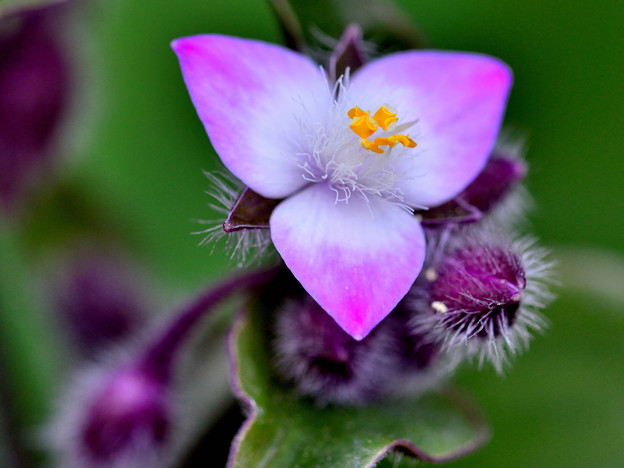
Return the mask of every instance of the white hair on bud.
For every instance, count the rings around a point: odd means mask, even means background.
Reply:
[[[523,227],[528,223],[527,219],[527,215],[534,207],[534,201],[530,193],[522,183],[519,183],[498,203],[488,215],[485,221],[497,226],[510,227],[509,231],[512,233]],[[520,132],[506,127],[499,135],[492,154],[497,154],[513,160],[520,161],[527,165],[525,157],[527,144],[525,136]]]

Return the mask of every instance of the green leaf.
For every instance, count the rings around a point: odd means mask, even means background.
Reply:
[[[271,5],[277,16],[289,47],[302,51],[311,44],[318,45],[320,36],[326,36],[337,40],[348,25],[354,23],[362,27],[365,39],[375,42],[381,51],[421,48],[425,42],[422,35],[406,13],[395,4],[386,0],[317,0],[313,2],[306,0],[270,0]]]
[[[230,355],[234,387],[239,397],[248,408],[250,416],[239,432],[231,448],[230,467],[296,466],[353,467],[373,466],[390,452],[399,451],[415,459],[440,462],[460,457],[482,446],[489,439],[489,430],[480,413],[459,394],[449,391],[444,394],[430,394],[417,399],[384,402],[364,407],[319,407],[310,401],[296,396],[272,376],[267,329],[260,307],[252,307],[245,316],[240,317],[235,323],[229,339]]]

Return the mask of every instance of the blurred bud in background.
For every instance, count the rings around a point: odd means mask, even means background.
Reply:
[[[49,426],[47,436],[57,451],[59,467],[70,468],[154,468],[165,465],[163,452],[168,445],[172,424],[172,401],[170,384],[153,373],[140,362],[131,365],[110,369],[97,367],[81,377],[65,397],[55,422]]]
[[[74,382],[70,382],[63,393],[54,418],[44,433],[44,444],[54,452],[59,466],[65,468],[155,468],[170,466],[175,453],[193,433],[192,426],[202,419],[202,406],[187,394],[180,398],[180,391],[200,373],[196,368],[193,375],[181,378],[183,363],[182,354],[186,352],[189,342],[220,303],[235,293],[250,292],[269,281],[273,274],[270,269],[236,277],[202,292],[165,323],[157,327],[150,326],[135,340],[118,348],[123,354],[109,352],[106,357],[108,364],[96,361],[87,363],[87,369],[79,373]],[[181,416],[181,409],[187,412]],[[202,394],[204,400],[210,398]]]
[[[56,2],[48,6],[18,9],[4,13],[0,9],[0,211],[12,211],[18,206],[21,199],[36,182],[44,178],[49,167],[56,133],[67,105],[70,83],[67,58],[57,34],[58,21],[62,16],[65,2]]]
[[[147,321],[149,307],[146,290],[138,268],[119,252],[92,243],[80,246],[51,268],[50,279],[51,304],[81,355],[87,357],[92,357],[108,345],[120,343],[137,333]]]

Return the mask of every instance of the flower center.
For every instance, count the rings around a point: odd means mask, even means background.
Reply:
[[[376,137],[372,142],[368,138],[372,135],[380,128],[386,132],[394,123],[398,121],[397,114],[383,104],[375,113],[371,119],[369,111],[363,111],[356,106],[349,110],[347,114],[352,121],[349,126],[353,132],[361,138],[361,143],[362,147],[376,153],[381,154],[385,151],[379,147],[382,146],[394,147],[398,143],[409,148],[414,148],[417,144],[407,135],[397,134],[380,137]]]
[[[404,203],[403,185],[410,176],[410,169],[415,163],[412,151],[417,144],[404,133],[406,129],[412,127],[416,122],[399,122],[396,111],[386,103],[373,112],[346,105],[346,99],[339,96],[338,101],[332,100],[326,117],[299,120],[302,133],[300,150],[296,155],[304,179],[311,182],[326,184],[336,195],[336,202],[348,202],[351,196],[357,193],[368,201],[370,197],[384,199],[411,212],[413,208]]]

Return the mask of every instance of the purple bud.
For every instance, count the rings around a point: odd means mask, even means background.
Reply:
[[[361,27],[355,24],[350,24],[345,29],[341,37],[335,46],[329,59],[329,79],[333,82],[347,73],[347,69],[352,75],[367,62],[362,32]]]
[[[55,273],[53,295],[59,314],[64,320],[71,335],[86,356],[92,356],[106,345],[119,342],[133,335],[145,321],[147,305],[135,272],[117,255],[111,254],[107,255],[85,251],[74,256]]]
[[[383,392],[395,368],[396,350],[389,328],[380,324],[371,334],[361,341],[357,341],[342,330],[328,314],[306,294],[302,299],[287,301],[278,312],[274,345],[277,369],[284,378],[293,381],[297,392],[303,395],[314,397],[320,404],[334,403],[351,405],[363,403],[376,398]]]
[[[548,294],[543,284],[544,275],[549,265],[543,261],[544,253],[531,248],[531,243],[524,242],[509,246],[500,242],[480,241],[466,243],[454,248],[440,261],[426,270],[424,275],[429,284],[416,286],[414,294],[417,298],[413,305],[417,312],[412,321],[414,333],[429,335],[432,340],[442,343],[446,351],[462,349],[468,357],[478,356],[480,365],[486,359],[490,360],[499,371],[508,359],[507,353],[514,354],[527,345],[530,338],[529,329],[541,329],[546,324],[535,311],[547,302]]]
[[[90,461],[94,466],[109,466],[112,461],[136,459],[135,463],[146,463],[141,457],[145,455],[153,456],[164,445],[171,427],[166,386],[156,380],[149,374],[135,368],[129,368],[114,374],[95,396],[88,409],[80,437],[85,459]]]
[[[502,156],[494,153],[489,159],[480,174],[464,190],[460,195],[466,202],[480,210],[482,212],[487,213],[506,197],[515,186],[526,177],[527,171],[527,167],[525,162],[519,159],[514,159]]]
[[[523,291],[526,285],[524,271],[520,264],[520,259],[505,247],[473,245],[458,250],[449,255],[436,270],[438,276],[432,283],[429,296],[433,313],[443,316],[446,326],[453,330],[460,330],[468,336],[485,337],[498,337],[504,329],[512,325],[515,321]]]
[[[66,60],[51,22],[60,9],[53,7],[20,10],[0,18],[0,123],[0,203],[10,207],[32,181],[34,177],[41,175],[43,171],[42,165],[49,153],[51,144],[65,106],[69,84]]]

